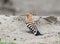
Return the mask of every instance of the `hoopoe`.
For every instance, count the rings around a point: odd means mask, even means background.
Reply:
[[[35,24],[35,23],[32,18],[33,16],[33,14],[32,13],[28,13],[27,16],[27,22],[26,20],[27,23],[26,24],[27,26],[33,34],[37,36],[38,35],[42,35],[38,30]]]

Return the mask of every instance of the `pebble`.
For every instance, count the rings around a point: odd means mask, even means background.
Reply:
[[[0,24],[2,24],[1,21]]]
[[[7,37],[10,37],[8,34]]]
[[[0,40],[1,42],[1,37]]]
[[[16,38],[13,39],[16,40]]]

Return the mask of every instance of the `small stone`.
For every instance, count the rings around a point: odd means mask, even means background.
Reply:
[[[1,37],[0,40],[1,42]]]
[[[24,38],[19,38],[22,39]]]
[[[44,39],[46,38],[45,36]]]
[[[2,24],[1,21],[0,24]]]
[[[57,33],[60,34],[60,32]]]
[[[8,15],[4,15],[8,17],[10,16]]]
[[[9,36],[7,35],[7,37],[11,37]]]
[[[51,36],[46,36],[49,37]]]
[[[3,19],[6,20],[8,19]]]
[[[14,22],[13,20],[12,22]]]
[[[22,20],[18,18],[18,21]]]
[[[16,40],[16,38],[13,39]]]

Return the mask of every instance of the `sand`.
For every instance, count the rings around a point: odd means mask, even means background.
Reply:
[[[28,33],[29,30],[26,26],[25,21],[25,17],[19,16],[11,16],[13,15],[10,16],[0,15],[0,37],[1,41],[8,42],[12,41],[16,43],[17,44],[60,44],[60,21],[59,17],[55,17],[57,18],[57,20],[56,24],[54,20],[52,23],[47,21],[48,20],[43,19],[48,17],[44,16],[46,17],[41,16],[41,18],[38,18],[39,20],[38,19],[36,24],[38,29],[43,35],[41,36],[36,36],[31,33]],[[36,17],[35,16],[35,18],[36,18]],[[51,21],[52,21],[52,20],[51,19]]]

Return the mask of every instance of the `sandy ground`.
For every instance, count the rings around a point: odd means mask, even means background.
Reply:
[[[56,21],[51,20],[54,22],[51,23],[44,19],[43,18],[45,17],[40,18],[37,23],[38,30],[44,35],[40,36],[34,36],[32,33],[28,33],[29,29],[26,27],[26,25],[23,20],[24,20],[25,17],[14,16],[10,16],[0,15],[0,37],[1,41],[6,41],[7,42],[12,41],[16,43],[17,44],[60,44],[60,34],[59,36],[60,32],[60,23],[58,22],[60,22],[58,18],[57,21],[58,19],[57,23],[53,23]]]

